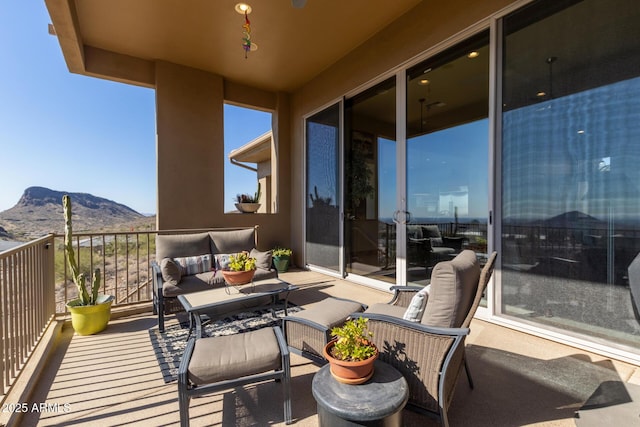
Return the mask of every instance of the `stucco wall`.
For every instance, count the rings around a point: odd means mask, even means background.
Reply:
[[[259,225],[259,249],[266,250],[278,245],[289,246],[290,239],[289,228],[290,217],[288,188],[278,194],[286,193],[278,202],[283,207],[275,214],[224,214],[224,170],[226,157],[224,151],[223,107],[226,99],[238,105],[257,106],[262,109],[274,108],[273,119],[274,137],[279,145],[277,153],[289,152],[289,135],[277,135],[282,128],[287,134],[290,127],[288,94],[270,94],[239,85],[226,85],[221,76],[167,62],[156,63],[157,155],[157,184],[158,188],[157,229],[177,229],[223,227],[238,227]],[[277,158],[280,186],[289,182],[289,156],[278,154]]]

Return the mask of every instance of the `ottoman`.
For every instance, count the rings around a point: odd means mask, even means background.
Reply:
[[[281,381],[284,395],[284,420],[286,424],[291,424],[290,373],[289,351],[280,327],[272,327],[233,335],[202,338],[190,337],[179,367],[178,376],[178,385],[180,420],[181,427],[189,426],[189,403],[191,397],[272,379]]]

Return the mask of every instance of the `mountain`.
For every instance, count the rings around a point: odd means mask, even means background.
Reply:
[[[50,233],[62,234],[64,230],[64,223],[62,203],[62,195],[69,194],[72,203],[73,223],[74,232],[87,231],[95,232],[102,231],[125,231],[138,224],[150,224],[154,228],[155,222],[154,218],[147,217],[124,205],[110,200],[85,193],[73,193],[53,190],[42,187],[29,187],[24,192],[17,204],[13,207],[0,213],[0,230],[5,230],[5,233],[0,233],[0,239],[4,236],[19,240],[29,240]]]

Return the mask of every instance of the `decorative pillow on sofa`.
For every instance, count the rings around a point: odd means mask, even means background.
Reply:
[[[163,258],[160,264],[162,276],[163,280],[169,284],[174,285],[174,286],[180,283],[182,275],[180,266],[171,258]]]
[[[257,249],[253,248],[251,251],[249,256],[256,259],[256,267],[268,270],[270,270],[272,265],[272,250],[264,252],[258,251]]]
[[[231,255],[237,255],[235,254],[216,254],[214,255],[215,261],[215,269],[218,270],[228,270],[229,268],[230,259]]]
[[[180,266],[182,275],[192,275],[207,272],[212,270],[211,254],[205,254],[201,255],[188,257],[177,257],[172,259]]]
[[[404,314],[403,319],[414,322],[419,322],[422,318],[427,302],[431,285],[427,285],[426,287],[416,293],[413,297],[408,307]]]

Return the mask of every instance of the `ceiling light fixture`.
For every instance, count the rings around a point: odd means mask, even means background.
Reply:
[[[245,3],[239,3],[235,5],[235,11],[241,15],[250,14],[252,10],[251,6]]]
[[[479,56],[479,52],[476,51],[472,51],[466,56],[471,59],[475,58]]]
[[[419,80],[418,84],[421,85],[427,85],[431,82],[427,79],[422,79],[420,80]]]

